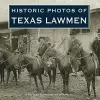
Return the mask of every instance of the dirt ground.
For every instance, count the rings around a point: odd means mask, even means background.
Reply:
[[[43,76],[43,80],[45,88],[44,92],[42,89],[39,80],[38,82],[40,90],[40,92],[37,92],[36,89],[35,84],[33,79],[32,78],[32,83],[29,82],[28,72],[25,70],[26,71],[22,72],[21,78],[19,83],[16,87],[15,82],[14,80],[13,82],[11,81],[12,75],[11,73],[11,79],[10,77],[9,83],[7,87],[1,86],[0,87],[0,100],[87,100],[89,99],[87,93],[86,83],[84,77],[79,76],[81,75],[76,76],[78,77],[70,76],[69,87],[70,93],[68,94],[62,94],[62,79],[60,75],[61,74],[57,74],[56,84],[55,86],[55,90],[53,87],[49,88],[47,88],[49,81],[48,77]],[[96,100],[100,100],[100,77],[96,77],[96,89],[97,95]],[[91,91],[92,94],[90,100],[93,100],[93,91]]]

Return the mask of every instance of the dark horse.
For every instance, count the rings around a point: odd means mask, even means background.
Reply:
[[[43,60],[44,65],[46,68],[45,69],[47,72],[49,76],[49,81],[50,79],[48,87],[51,87],[51,82],[53,82],[53,88],[55,88],[56,75],[57,63],[56,59],[52,57],[48,58],[47,61],[45,60]]]
[[[5,58],[4,54],[0,52],[0,69],[1,81],[1,85],[4,85],[4,70],[6,67],[6,63],[4,63],[5,59]]]
[[[17,75],[16,70],[20,69],[20,65],[18,60],[19,56],[20,55],[15,55],[7,50],[0,48],[0,52],[4,54],[5,55],[5,59],[4,63],[8,64],[7,65],[6,70],[7,68],[7,75],[6,86],[8,84],[9,76],[10,76],[10,72],[13,71],[16,83],[16,86],[18,84],[17,79]]]
[[[55,87],[56,75],[57,62],[54,58],[50,58],[46,60],[43,59],[41,60],[43,60],[44,70],[46,70],[47,74],[48,72],[49,80],[50,80],[49,83],[48,87],[52,86],[51,85],[51,82],[53,82],[53,87]],[[45,54],[46,50],[50,49],[48,48],[53,48],[54,46],[55,45],[50,46],[52,45],[45,43],[38,49],[39,55],[41,57],[41,59],[44,54]]]
[[[36,86],[37,90],[39,90],[37,80],[37,75],[39,79],[43,90],[44,90],[44,87],[42,79],[42,74],[44,73],[44,69],[42,59],[40,58],[37,59],[36,57],[31,57],[27,55],[22,55],[19,59],[20,62],[22,66],[22,68],[27,68],[28,71],[30,75],[31,78],[31,75],[34,79]]]
[[[90,97],[90,83],[92,80],[92,84],[94,93],[94,97],[96,97],[95,86],[95,63],[93,57],[88,53],[87,53],[81,49],[82,50],[76,49],[76,52],[78,56],[79,57],[76,59],[73,58],[75,57],[72,57],[73,59],[70,60],[74,62],[72,63],[70,63],[69,59],[69,55],[67,54],[63,56],[58,52],[55,50],[50,48],[50,49],[47,50],[43,56],[43,59],[46,60],[50,57],[52,57],[56,58],[57,62],[58,62],[58,66],[62,77],[63,79],[63,93],[65,93],[69,91],[68,89],[69,75],[71,71],[71,65],[74,64],[72,65],[77,66],[77,62],[76,64],[77,61],[74,60],[77,60],[78,59],[80,62],[81,63],[80,66],[81,67],[80,70],[82,70],[85,76],[86,82],[87,82],[88,94]]]

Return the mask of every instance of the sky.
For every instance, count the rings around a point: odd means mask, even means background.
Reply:
[[[78,5],[76,4],[81,5],[86,4],[90,5],[91,10],[92,9],[96,8],[100,8],[100,0],[0,0],[0,22],[7,21],[8,21],[8,5],[11,4],[59,4],[74,5]]]

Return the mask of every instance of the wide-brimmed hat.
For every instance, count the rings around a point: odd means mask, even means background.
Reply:
[[[71,33],[68,35],[76,35],[76,33]]]
[[[45,41],[45,37],[39,37],[38,41],[40,42],[40,39],[44,39]]]
[[[77,35],[79,33],[79,29],[72,29],[71,31],[70,29],[70,34],[68,35]]]

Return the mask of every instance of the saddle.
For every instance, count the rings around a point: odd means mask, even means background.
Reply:
[[[76,58],[78,57],[74,57],[69,55],[68,60],[71,65],[71,66],[73,70],[73,62],[75,59],[77,66],[76,70],[78,71],[80,66],[81,66],[81,63],[79,59]]]
[[[42,59],[41,58],[39,55],[36,55],[36,59],[39,67],[41,66]]]

